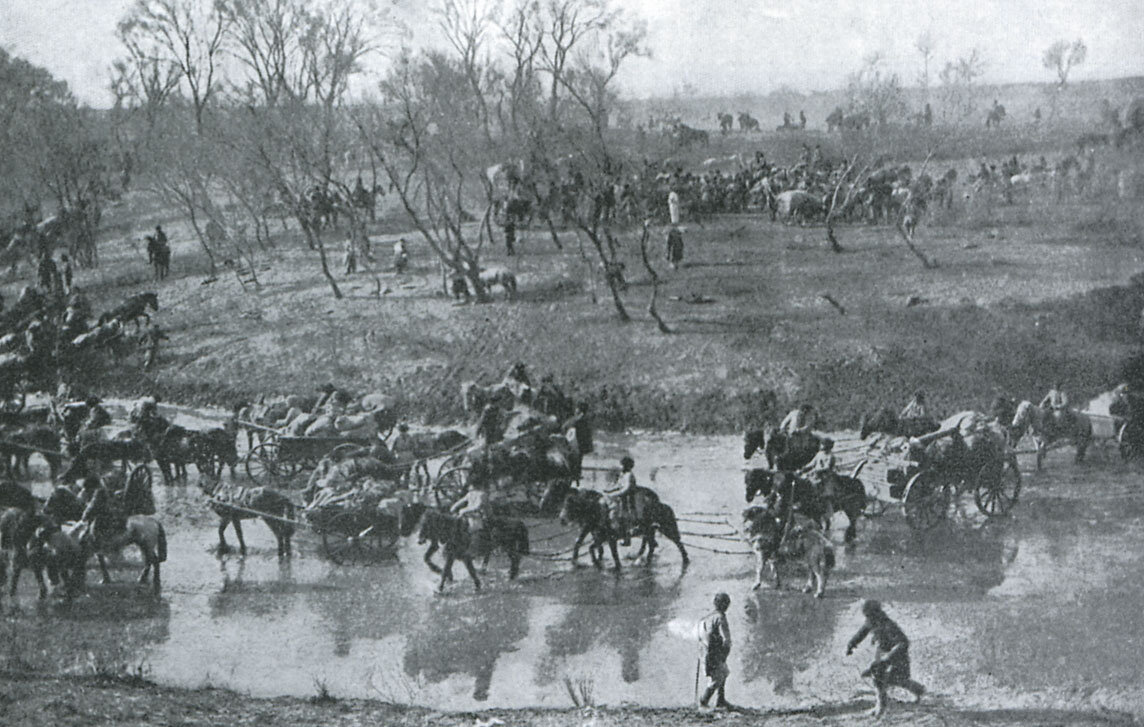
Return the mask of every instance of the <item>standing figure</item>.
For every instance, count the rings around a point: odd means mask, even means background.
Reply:
[[[667,244],[666,257],[673,270],[677,270],[683,259],[684,251],[684,243],[681,231],[677,226],[672,226],[668,233],[667,240]]]
[[[69,295],[72,293],[73,271],[69,256],[65,253],[61,254],[60,263],[63,269],[63,276],[64,292]]]
[[[672,225],[679,225],[681,217],[681,201],[677,190],[673,188],[669,193],[668,198],[669,217]]]
[[[846,654],[850,654],[869,634],[876,648],[875,659],[862,675],[873,679],[876,691],[876,703],[871,714],[878,717],[884,712],[887,701],[887,691],[889,687],[896,686],[908,689],[918,701],[925,692],[924,686],[911,679],[909,651],[909,641],[899,626],[885,614],[880,603],[875,600],[868,600],[861,604],[865,622],[856,634],[848,642]]]
[[[913,397],[901,411],[899,415],[899,419],[925,419],[928,415],[924,390],[917,390]]]
[[[404,238],[400,238],[393,246],[393,261],[395,272],[400,273],[405,272],[408,267],[408,253],[406,247],[406,243]]]
[[[726,612],[730,604],[730,597],[725,593],[718,593],[714,599],[715,610],[701,620],[698,635],[702,660],[707,681],[707,686],[699,700],[701,706],[706,707],[712,696],[717,696],[715,707],[719,709],[729,709],[732,705],[725,699],[725,684],[729,674],[727,662],[732,643]]]

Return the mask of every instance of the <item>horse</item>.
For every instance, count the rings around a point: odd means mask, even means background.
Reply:
[[[822,598],[830,572],[835,567],[835,555],[829,539],[820,532],[809,519],[796,514],[788,525],[784,525],[784,517],[766,507],[754,506],[743,511],[743,531],[756,557],[756,580],[751,589],[756,590],[761,587],[767,565],[771,568],[774,578],[774,586],[777,590],[781,585],[778,563],[784,556],[801,558],[807,567],[808,579],[803,589],[804,593],[814,592],[814,598]]]
[[[1059,419],[1053,411],[1035,405],[1028,401],[1022,401],[1017,407],[1008,431],[1011,443],[1015,443],[1031,428],[1036,448],[1036,468],[1040,469],[1049,445],[1056,441],[1066,439],[1070,440],[1076,448],[1075,462],[1079,464],[1084,461],[1086,452],[1093,439],[1093,429],[1091,419],[1082,412],[1071,410],[1062,413]]]
[[[41,551],[28,548],[36,529],[48,522],[46,516],[16,507],[9,507],[0,512],[0,584],[0,593],[8,571],[12,572],[9,589],[9,597],[15,597],[20,575],[24,569],[31,569],[38,583],[40,599],[46,598],[48,593],[47,586],[44,579],[44,570],[48,567],[49,580],[54,585],[58,582],[55,567],[49,568],[49,564]]]
[[[916,437],[938,430],[938,421],[930,416],[902,418],[891,408],[884,407],[875,411],[862,414],[859,421],[860,437],[864,440],[874,432],[895,436]]]
[[[441,456],[456,449],[468,442],[468,437],[457,430],[447,430],[438,432],[415,432],[401,431],[393,440],[389,449],[397,463],[413,463],[425,478],[429,480],[428,460]]]
[[[563,502],[559,516],[562,524],[577,523],[581,528],[572,551],[572,563],[577,564],[579,548],[590,533],[594,538],[589,551],[595,566],[602,566],[603,545],[608,544],[616,571],[621,568],[616,541],[622,536],[612,524],[605,495],[591,489],[577,489],[568,493]],[[689,564],[689,557],[682,541],[674,511],[647,488],[637,487],[635,496],[637,500],[635,521],[631,528],[631,534],[644,538],[637,557],[646,550],[649,565],[656,548],[655,531],[659,531],[676,545],[681,555],[684,568]]]
[[[527,488],[531,483],[549,483],[539,495],[538,506],[541,514],[553,513],[559,497],[581,478],[582,456],[572,434],[565,436],[552,434],[538,441],[530,436],[507,443],[494,445],[483,450],[487,453],[489,471],[494,479],[510,478],[514,486],[522,485]]]
[[[785,433],[769,424],[762,429],[747,430],[744,437],[744,459],[749,459],[756,450],[762,450],[770,468],[785,471],[796,471],[809,464],[819,450],[819,439],[811,433],[793,435]]]
[[[502,383],[489,386],[485,386],[469,381],[461,384],[461,397],[465,411],[470,414],[480,414],[488,404],[492,404],[507,410],[512,408],[515,402],[513,394],[510,388]]]
[[[524,523],[516,519],[494,516],[484,518],[484,528],[474,537],[466,520],[417,503],[403,506],[399,520],[399,530],[403,536],[411,535],[414,529],[418,529],[418,544],[430,544],[422,558],[431,571],[441,575],[437,591],[443,592],[446,582],[453,580],[452,567],[455,560],[461,560],[473,581],[475,590],[480,590],[481,584],[473,563],[473,557],[482,558],[482,570],[486,569],[492,553],[496,550],[503,550],[510,558],[509,578],[514,580],[518,576],[521,557],[529,553],[528,531]],[[443,543],[445,562],[440,568],[431,559]]]
[[[772,502],[783,512],[796,509],[822,525],[822,529],[829,533],[830,523],[826,518],[828,504],[834,510],[844,512],[849,520],[843,542],[852,543],[856,536],[856,523],[866,507],[866,494],[864,485],[858,478],[835,474],[834,496],[827,501],[819,495],[816,488],[810,481],[789,472],[752,469],[745,473],[745,493],[748,504],[760,495]]]
[[[204,478],[199,481],[200,490],[210,499],[210,508],[221,518],[218,529],[220,553],[230,552],[230,548],[225,539],[225,531],[228,525],[232,525],[239,543],[241,556],[246,556],[246,549],[240,521],[261,517],[275,536],[277,543],[277,554],[279,558],[291,556],[291,539],[294,532],[295,507],[289,498],[274,489],[263,487],[248,488],[225,484],[221,479],[211,482]]]
[[[200,473],[213,477],[221,477],[223,466],[228,467],[233,477],[238,460],[237,446],[234,433],[225,428],[215,428],[204,431],[191,431],[189,438],[191,453],[195,464]]]
[[[34,450],[47,461],[51,480],[55,480],[61,464],[62,456],[59,452],[59,438],[54,429],[44,426],[14,428],[0,427],[0,453],[5,459],[5,466],[10,476],[18,476],[22,472],[29,475],[29,461]]]
[[[483,287],[491,293],[492,288],[496,285],[500,285],[504,291],[506,300],[511,300],[515,299],[517,292],[517,282],[515,274],[507,268],[498,266],[480,270],[478,277]]]
[[[104,463],[120,461],[122,470],[126,470],[129,462],[147,463],[153,458],[150,447],[145,441],[130,439],[111,439],[93,441],[82,444],[72,463],[65,472],[61,474],[61,480],[74,481],[93,471],[99,471]],[[89,464],[96,463],[94,470]]]
[[[129,545],[137,545],[144,560],[144,568],[139,577],[139,584],[146,583],[147,577],[151,575],[153,593],[157,595],[161,589],[161,563],[167,559],[167,542],[165,530],[157,519],[148,515],[130,515],[125,518],[122,528],[109,535],[97,538],[92,531],[92,524],[84,521],[68,523],[61,526],[51,521],[37,528],[34,538],[37,547],[41,548],[69,586],[69,593],[83,584],[86,559],[94,552],[97,557],[104,584],[112,582],[106,566],[105,554],[116,553]]]
[[[113,320],[125,324],[133,321],[138,329],[140,326],[140,319],[146,319],[147,324],[151,324],[151,318],[147,309],[157,312],[159,308],[157,294],[153,292],[144,292],[130,297],[120,305],[101,315],[98,320],[100,327]]]

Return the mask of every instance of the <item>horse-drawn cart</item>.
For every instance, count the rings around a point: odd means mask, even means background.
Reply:
[[[985,427],[981,421],[973,421],[971,430],[962,429],[960,418],[954,416],[936,432],[917,438],[891,440],[890,445],[863,458],[854,469],[854,477],[865,471],[869,499],[881,505],[881,511],[891,505],[900,505],[910,527],[917,530],[930,529],[947,518],[950,504],[963,494],[972,492],[977,509],[987,517],[1006,516],[1017,502],[1021,486],[1021,477],[1015,453],[1007,444],[1004,433]]]
[[[320,504],[314,503],[302,510],[305,522],[320,539],[322,552],[332,561],[338,564],[366,564],[393,557],[399,534],[397,517],[378,508],[376,502],[356,502],[334,499]]]
[[[248,451],[243,460],[243,468],[250,479],[258,485],[278,487],[290,484],[297,476],[313,470],[322,459],[341,447],[356,449],[372,447],[376,440],[361,438],[332,436],[334,437],[289,436],[281,434],[276,430],[249,424],[243,424],[249,427],[256,427],[264,433],[263,441]]]

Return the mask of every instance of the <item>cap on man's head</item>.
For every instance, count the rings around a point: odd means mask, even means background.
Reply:
[[[628,468],[634,467],[634,461],[632,457],[628,456],[624,456],[620,461],[621,466]]]
[[[722,592],[715,594],[714,601],[715,607],[720,610],[726,609],[730,604],[731,599],[728,594]]]
[[[868,616],[874,614],[878,614],[883,613],[882,604],[878,601],[873,599],[869,599],[864,601],[861,608],[863,613]]]

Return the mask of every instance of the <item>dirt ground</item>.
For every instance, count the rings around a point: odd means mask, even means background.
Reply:
[[[600,708],[537,710],[493,710],[471,713],[446,713],[361,700],[277,698],[258,699],[219,689],[188,690],[158,687],[148,683],[92,678],[47,678],[5,673],[0,688],[0,718],[11,727],[44,725],[77,727],[155,725],[187,727],[229,725],[273,725],[277,727],[387,725],[394,727],[511,727],[515,725],[536,725],[540,727],[639,727],[668,724],[684,727],[717,724],[727,727],[764,723],[786,727],[810,725],[843,725],[866,722],[887,725],[934,725],[945,727],[988,725],[1031,727],[1046,725],[1139,725],[1130,715],[1106,712],[1016,709],[960,711],[943,708],[940,704],[894,705],[876,722],[863,714],[872,704],[867,701],[824,707],[782,711],[742,710],[723,712],[693,709]]]

